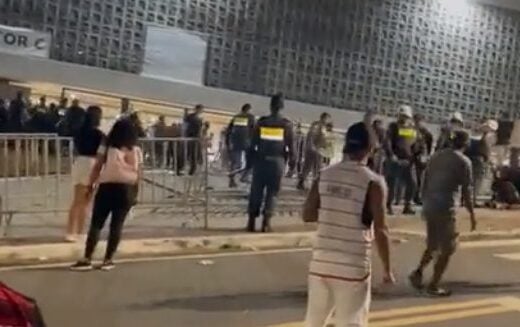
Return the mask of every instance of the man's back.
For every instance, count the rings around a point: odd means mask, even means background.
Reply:
[[[426,169],[422,191],[423,203],[423,211],[428,214],[435,213],[443,214],[450,213],[455,210],[455,203],[461,186],[468,187],[471,183],[471,161],[461,152],[450,149],[445,149],[436,153],[431,159]]]

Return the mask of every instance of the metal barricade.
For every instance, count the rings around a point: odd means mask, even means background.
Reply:
[[[67,212],[72,200],[72,169],[74,158],[74,148],[72,139],[50,134],[0,134],[0,226],[6,236],[15,217],[24,214],[63,214]],[[202,223],[202,227],[208,228],[208,171],[207,148],[202,140],[185,138],[149,138],[140,140],[144,155],[143,178],[140,185],[139,199],[137,208],[151,211],[166,208],[174,218],[195,220]]]

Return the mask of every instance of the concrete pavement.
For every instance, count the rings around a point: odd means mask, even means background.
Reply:
[[[307,267],[310,253],[304,249],[249,253],[233,253],[172,258],[121,264],[112,272],[73,273],[59,267],[44,269],[20,270],[0,272],[0,279],[19,290],[35,297],[40,303],[50,327],[86,326],[111,327],[125,326],[176,327],[207,326],[234,327],[300,326],[305,309]],[[445,281],[456,293],[451,299],[431,299],[418,295],[407,286],[406,277],[419,259],[422,244],[411,241],[393,246],[398,285],[390,289],[381,288],[379,282],[379,263],[375,260],[373,323],[369,326],[482,327],[516,327],[520,318],[518,299],[520,295],[520,261],[500,256],[520,252],[517,243],[480,242],[478,246],[465,246],[455,255]]]

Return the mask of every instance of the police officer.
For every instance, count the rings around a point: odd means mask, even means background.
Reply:
[[[411,106],[405,105],[401,105],[399,108],[398,120],[388,126],[386,150],[387,156],[387,179],[389,191],[387,202],[387,209],[389,214],[393,214],[393,210],[392,205],[397,193],[398,185],[401,184],[405,190],[405,204],[403,214],[415,214],[411,206],[411,201],[415,194],[416,184],[414,173],[413,148],[417,139],[417,131],[412,118],[413,115]]]
[[[255,117],[250,113],[251,109],[251,104],[246,104],[241,107],[241,112],[234,116],[231,120],[227,129],[226,138],[226,144],[229,150],[231,165],[229,179],[229,187],[233,188],[237,186],[235,179],[235,175],[242,169],[243,163],[242,158],[245,156],[248,160],[251,143],[251,139],[255,123]],[[242,177],[242,181],[247,176],[248,170],[244,169]]]
[[[305,144],[305,148],[304,161],[302,171],[299,177],[299,181],[296,188],[300,190],[305,190],[305,181],[312,169],[316,178],[316,176],[321,168],[323,158],[322,154],[326,148],[326,125],[331,122],[331,117],[329,113],[325,112],[320,115],[320,119],[312,123],[308,132]]]
[[[284,106],[283,94],[276,94],[271,99],[270,107],[271,115],[260,118],[254,130],[252,140],[252,149],[254,157],[253,172],[253,177],[250,194],[248,210],[249,218],[247,226],[247,231],[254,232],[256,219],[260,214],[261,207],[264,200],[264,190],[265,192],[265,202],[263,210],[263,215],[262,232],[267,232],[271,230],[270,221],[275,209],[277,196],[279,192],[285,166],[285,158],[288,158],[291,165],[294,161],[294,147],[292,123],[280,114]]]

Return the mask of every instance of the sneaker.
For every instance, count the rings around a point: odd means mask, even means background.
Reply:
[[[71,266],[70,265],[70,270],[73,271],[83,272],[90,271],[94,268],[93,267],[91,263],[91,261],[85,259],[77,262]]]
[[[305,185],[304,181],[300,180],[297,184],[296,189],[302,191],[306,190],[305,189]]]
[[[99,269],[103,271],[110,271],[114,269],[115,267],[115,265],[112,260],[106,260],[100,265]]]
[[[429,296],[436,297],[448,297],[452,295],[452,292],[449,290],[443,289],[436,286],[429,286],[426,291],[426,292]]]
[[[403,215],[415,215],[416,213],[411,207],[407,206],[408,207],[405,207],[403,211]]]
[[[72,234],[67,234],[64,239],[66,243],[67,242],[69,243],[73,243],[77,242],[77,236]]]
[[[417,290],[422,290],[424,286],[423,283],[423,276],[421,271],[415,270],[409,277],[409,279],[411,286]]]

